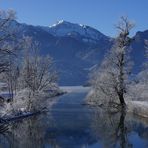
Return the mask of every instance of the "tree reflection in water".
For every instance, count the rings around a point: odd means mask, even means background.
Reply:
[[[56,117],[50,113],[25,119],[21,121],[14,123],[10,125],[8,130],[3,130],[8,128],[8,125],[4,125],[4,124],[0,126],[1,131],[0,138],[0,147],[11,148],[43,148],[47,147],[52,148],[80,148],[85,147],[92,148],[119,148],[117,147],[124,148],[130,148],[135,147],[137,140],[141,141],[140,142],[140,147],[147,147],[148,135],[148,124],[147,120],[142,120],[140,117],[139,119],[123,112],[120,112],[115,114],[111,114],[106,112],[102,110],[97,110],[90,112],[85,112],[87,115],[83,116],[84,112],[81,115],[81,118],[77,118],[74,116],[76,118],[71,118],[71,113],[65,115],[65,111],[64,113],[58,112]],[[80,119],[78,123],[75,123],[76,119]],[[136,139],[131,137],[136,135]]]
[[[132,148],[133,146],[129,141],[127,136],[128,132],[128,129],[125,123],[126,113],[125,111],[124,111],[117,113],[114,114],[108,113],[102,110],[102,111],[99,110],[98,112],[97,110],[94,116],[94,119],[92,123],[92,127],[93,131],[94,132],[96,137],[103,143],[104,147],[115,147],[128,148],[126,147]]]
[[[47,127],[52,123],[50,119],[45,122],[45,116],[39,115],[40,116],[36,116],[12,123],[9,125],[9,129],[2,135],[1,133],[0,138],[0,147],[13,148],[40,148],[44,147],[44,136],[46,132]],[[49,123],[50,121],[51,123]]]

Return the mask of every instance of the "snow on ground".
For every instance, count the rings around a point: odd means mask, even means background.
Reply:
[[[0,92],[0,96],[5,99],[5,101],[1,103],[0,108],[0,116],[8,116],[14,114],[20,113],[25,113],[31,111],[31,112],[34,111],[45,109],[47,109],[51,107],[57,101],[56,96],[61,95],[62,95],[62,92],[60,90],[50,91],[52,90],[47,91],[39,92],[32,96],[29,90],[27,89],[22,89],[24,90],[17,91],[16,95],[14,95],[13,102],[9,102],[6,100],[10,99],[11,95],[10,96],[9,92]],[[31,104],[31,108],[29,107]]]
[[[126,97],[128,100],[141,101],[148,101],[148,85],[139,83],[138,84],[130,85],[129,88],[129,92]]]
[[[145,117],[148,117],[148,101],[127,101],[127,105],[128,109],[127,111],[132,113],[138,115]]]
[[[61,86],[60,89],[65,92],[69,93],[74,92],[78,93],[81,92],[86,92],[90,90],[90,87],[76,86]]]
[[[126,101],[128,108],[128,112],[133,112],[131,113],[136,114],[144,117],[148,117],[148,86],[144,83],[140,83],[136,84],[130,85],[129,90],[129,92],[126,97]]]

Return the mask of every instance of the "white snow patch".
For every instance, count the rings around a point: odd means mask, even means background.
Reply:
[[[61,86],[60,89],[69,93],[74,92],[78,93],[81,92],[88,92],[90,89],[90,87],[76,86]]]
[[[148,119],[148,101],[128,101],[126,102],[128,107],[128,112],[132,112],[131,113],[145,117],[147,117]]]
[[[47,31],[53,35],[56,36],[66,36],[70,33],[75,32],[79,34],[85,38],[83,41],[85,42],[90,41],[88,42],[93,42],[97,43],[95,42],[101,39],[101,38],[105,38],[106,37],[97,30],[88,26],[80,24],[76,24],[72,23],[62,20],[61,20],[56,23],[48,27],[44,27],[43,29]]]

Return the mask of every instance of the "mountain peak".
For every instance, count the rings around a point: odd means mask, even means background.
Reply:
[[[109,38],[97,30],[93,28],[86,25],[81,24],[73,23],[63,20],[60,20],[58,21],[54,24],[50,26],[49,26],[48,30],[52,35],[57,36],[69,36],[73,37],[80,38],[85,42],[96,42],[101,39],[104,38]]]
[[[52,28],[63,24],[65,25],[68,24],[73,24],[69,22],[64,20],[60,20],[58,21],[54,24],[48,27]]]
[[[82,27],[80,28],[85,28],[89,27],[89,26],[82,24],[74,23],[67,21],[63,20],[59,20],[54,24],[49,26],[50,28],[55,27],[62,25],[73,26]],[[91,28],[91,27],[90,26],[90,28]]]

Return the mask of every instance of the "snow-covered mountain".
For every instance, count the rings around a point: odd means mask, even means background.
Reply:
[[[110,48],[112,39],[106,36],[97,30],[87,26],[72,23],[64,21],[61,21],[49,27],[37,26],[35,26],[23,24],[17,24],[18,29],[19,27],[19,32],[18,37],[20,38],[24,36],[31,36],[35,41],[39,42],[41,54],[43,55],[50,54],[53,58],[55,62],[55,64],[59,74],[59,81],[60,85],[80,85],[85,84],[88,79],[88,72],[89,74],[91,68],[95,65],[101,61],[106,51]]]
[[[81,39],[83,42],[96,43],[100,40],[105,39],[106,39],[106,36],[102,34],[102,33],[95,29],[86,25],[78,24],[71,23],[63,20],[61,20],[56,23],[48,27],[42,27],[43,29],[47,31],[51,34],[58,37],[62,37],[67,36],[72,37],[77,39]]]
[[[113,39],[107,36],[95,29],[91,27],[84,25],[76,24],[65,21],[60,21],[53,25],[48,27],[42,26],[35,26],[24,24],[19,23],[14,20],[11,27],[17,27],[18,31],[18,38],[22,38],[24,36],[31,36],[35,41],[39,42],[40,47],[40,54],[44,55],[49,54],[53,57],[57,70],[59,74],[59,81],[60,85],[82,85],[87,82],[90,71],[100,63],[104,57],[105,53],[112,47]],[[134,62],[134,72],[138,72],[141,68],[142,63],[144,60],[144,43],[145,39],[148,39],[148,31],[142,32],[136,32],[135,39],[132,45],[133,49],[131,53],[131,56]]]

